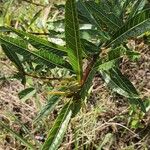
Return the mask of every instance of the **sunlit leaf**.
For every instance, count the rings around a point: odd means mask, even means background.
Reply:
[[[107,71],[100,71],[103,77],[103,78],[107,84],[111,89],[119,94],[132,100],[132,102],[137,102],[134,104],[138,104],[145,113],[145,108],[143,103],[141,99],[140,100],[140,96],[136,89],[130,81],[123,75],[122,74],[118,68],[113,68]]]
[[[115,45],[119,44],[132,37],[138,36],[144,33],[145,32],[150,30],[150,9],[148,9],[138,14],[134,17],[132,18],[123,26],[115,33],[111,39],[106,45],[109,46],[114,45],[115,43]]]
[[[66,44],[69,60],[74,70],[77,75],[78,80],[80,83],[82,76],[82,49],[80,41],[79,32],[79,25],[77,16],[77,12],[75,2],[75,0],[68,0],[66,1],[65,18],[65,28]]]
[[[134,5],[129,15],[128,19],[132,18],[133,17],[141,11],[142,11],[142,10],[145,5],[146,1],[144,0],[137,0]]]
[[[43,145],[42,150],[57,150],[60,145],[64,135],[67,129],[68,124],[71,118],[72,112],[71,108],[71,104],[69,101],[62,109],[57,118],[55,121],[54,125],[53,126],[48,134],[47,139]]]
[[[27,41],[36,48],[39,49],[44,49],[50,52],[54,52],[56,54],[61,56],[65,55],[66,51],[65,47],[58,45],[54,43],[50,42],[49,41],[39,37],[23,31],[14,29],[15,28],[9,27],[0,27],[0,31],[4,31],[4,30],[8,31],[8,30],[13,32],[17,34],[17,35],[21,37],[25,40]]]
[[[60,57],[57,55],[51,52],[47,52],[46,50],[35,51],[31,50],[28,49],[26,42],[25,42],[21,40],[9,37],[0,35],[0,43],[1,43],[10,47],[11,49],[12,50],[21,55],[39,64],[43,64],[48,66],[49,67],[54,67],[59,66],[57,67],[69,68],[67,69],[72,70],[71,67],[68,62],[67,62],[61,57]]]
[[[42,9],[40,9],[33,17],[30,22],[30,26],[35,22],[40,15],[42,11]]]

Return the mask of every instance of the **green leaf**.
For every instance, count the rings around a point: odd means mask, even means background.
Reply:
[[[101,70],[105,71],[103,70],[107,71],[116,66],[116,62],[122,57],[119,57],[108,61],[102,62],[100,63],[97,69],[100,70]]]
[[[33,88],[27,88],[18,93],[19,98],[24,102],[28,99],[32,97],[34,94],[35,96],[36,90]]]
[[[66,1],[65,18],[65,27],[66,45],[68,53],[69,61],[71,64],[77,76],[78,81],[81,82],[82,76],[82,50],[80,41],[79,32],[79,25],[77,16],[77,12],[75,2],[75,0],[68,0]]]
[[[91,24],[95,23],[96,24],[95,20],[94,19],[89,11],[85,6],[83,2],[80,0],[78,0],[77,5],[78,12],[79,18],[79,20],[80,18],[82,22],[84,20],[88,21],[84,23],[91,23]]]
[[[45,107],[44,105],[38,114],[34,121],[35,123],[39,121],[43,118],[45,118],[43,117],[51,113],[54,109],[56,105],[57,105],[59,101],[61,96],[55,95],[51,97],[48,99],[47,105],[46,103]]]
[[[10,47],[11,49],[12,50],[28,59],[29,60],[33,60],[31,61],[38,63],[36,64],[41,64],[45,65],[49,67],[54,67],[56,66],[66,68],[70,70],[70,71],[72,70],[70,64],[67,62],[61,57],[60,57],[57,55],[51,52],[47,52],[46,50],[35,51],[31,50],[28,49],[26,42],[22,41],[23,40],[16,39],[9,37],[0,35],[0,43],[4,44]]]
[[[16,53],[11,49],[12,48],[3,44],[1,44],[1,46],[3,50],[6,55],[16,66],[19,72],[20,76],[22,80],[22,84],[24,84],[25,86],[26,80],[25,76],[24,71],[25,73],[24,68]]]
[[[71,107],[71,103],[69,101],[62,109],[57,118],[53,126],[48,134],[48,135],[47,139],[43,145],[42,150],[57,150],[63,139],[63,137],[67,129],[67,127],[72,115]]]
[[[107,71],[105,71],[101,72],[103,77],[105,81],[108,85],[110,87],[116,92],[119,94],[124,96],[128,98],[139,98],[139,94],[137,92],[135,88],[132,84],[126,77],[121,74],[120,70],[116,68],[112,68],[111,70]]]
[[[114,34],[110,40],[111,41],[108,41],[106,45],[107,45],[107,47],[111,45],[116,45],[122,43],[123,41],[128,39],[129,38],[141,35],[142,34],[145,32],[150,30],[150,9],[148,9],[140,13],[134,17],[132,18]]]
[[[100,61],[98,68],[99,72],[100,70],[104,70],[107,71],[116,66],[121,58],[126,55],[126,51],[127,51],[123,46],[119,46],[119,47],[114,48],[116,49],[110,49],[112,50],[108,51],[108,57],[107,55],[105,59],[105,57],[100,59],[99,63]]]
[[[112,13],[113,15],[114,13],[115,17],[116,17],[121,20],[119,21],[122,22],[122,18],[120,18],[122,8],[123,0],[102,0],[100,1],[101,9],[102,7],[104,11],[108,14]]]
[[[134,5],[131,12],[130,13],[128,19],[130,19],[140,12],[141,10],[142,12],[142,10],[145,5],[146,1],[144,0],[137,0]]]
[[[122,11],[121,13],[122,19],[126,14],[126,12],[128,7],[132,2],[133,4],[135,0],[125,0],[122,7]]]
[[[109,87],[114,91],[121,95],[130,99],[136,104],[138,103],[138,104],[145,113],[144,105],[140,98],[140,96],[136,90],[136,89],[130,81],[123,75],[122,74],[118,68],[113,68],[107,71],[100,71],[102,75],[103,78]]]
[[[8,30],[13,32],[24,39],[25,40],[27,41],[36,48],[39,49],[44,49],[50,52],[52,52],[56,54],[61,56],[61,58],[64,54],[65,56],[66,50],[63,46],[60,46],[54,43],[48,41],[44,39],[37,36],[35,36],[29,33],[19,30],[17,30],[11,27],[0,27],[0,31],[4,31],[4,30],[8,31]]]
[[[112,49],[109,53],[110,57],[109,55],[109,60],[106,56],[106,58],[102,58],[99,60],[95,62],[93,62],[93,64],[90,69],[89,73],[86,76],[85,74],[86,78],[81,89],[81,93],[80,91],[81,97],[83,99],[85,99],[88,94],[88,92],[92,85],[92,81],[94,77],[96,72],[99,71],[107,71],[116,66],[116,62],[121,58],[122,58],[124,54],[123,49],[122,47],[117,47],[116,49]],[[117,55],[114,55],[114,53],[117,53]],[[96,60],[95,57],[94,59]]]
[[[98,29],[96,34],[100,34],[101,38],[105,39],[103,40],[108,40],[109,38],[108,32],[107,34],[106,31],[104,32],[100,24],[99,23],[99,22],[96,17],[95,19],[85,5],[85,3],[80,0],[77,2],[78,15],[79,19],[79,21],[82,23],[89,23],[97,27],[98,27],[99,31]]]
[[[98,47],[99,46],[97,46],[91,42],[87,41],[89,40],[81,39],[83,49],[86,55],[91,55],[98,54],[100,51]]]
[[[26,146],[30,149],[34,150],[35,148],[31,143],[27,142],[27,140],[22,137],[17,133],[14,131],[9,127],[5,124],[1,122],[0,121],[0,126],[4,128],[9,132],[16,138],[19,140]]]
[[[6,55],[16,66],[20,72],[24,73],[24,67],[23,67],[21,62],[20,61],[18,57],[14,51],[10,49],[11,48],[3,44],[1,46],[3,50]]]
[[[125,52],[127,53],[126,54],[128,58],[132,61],[134,61],[138,60],[141,56],[139,52],[129,50]]]
[[[119,28],[120,28],[121,24],[122,26],[122,21],[112,12],[108,12],[104,11],[105,7],[101,7],[101,4],[98,5],[98,4],[93,1],[88,1],[86,2],[85,3],[86,7],[88,8],[97,22],[102,23],[102,22],[106,24],[107,26],[113,30],[115,30]]]

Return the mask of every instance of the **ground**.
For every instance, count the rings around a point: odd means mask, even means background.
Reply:
[[[131,112],[127,100],[118,95],[111,92],[105,85],[99,74],[97,74],[93,82],[93,90],[88,102],[88,105],[81,111],[79,115],[73,119],[69,128],[63,143],[59,149],[69,150],[74,149],[75,145],[74,141],[76,141],[77,149],[83,149],[94,150],[98,145],[102,146],[104,150],[146,150],[150,149],[150,112],[147,112],[144,116],[140,116],[141,112],[137,109],[137,114],[128,115],[132,113]],[[43,130],[39,124],[39,129],[35,132],[34,126],[32,122],[37,114],[38,110],[36,106],[35,98],[31,99],[26,102],[21,102],[18,96],[18,92],[26,88],[17,80],[0,80],[0,119],[9,125],[13,130],[17,131],[20,135],[24,135],[22,130],[22,126],[26,126],[31,133],[33,133],[35,139],[44,138],[44,128]],[[123,72],[132,82],[141,94],[145,101],[150,95],[150,47],[144,44],[142,40],[130,40],[128,46],[137,51],[141,53],[141,58],[137,61],[129,61],[128,59],[124,59],[121,66]],[[1,141],[0,144],[0,150],[16,150],[27,149],[19,143],[15,138],[5,131],[3,130],[0,136]],[[7,77],[12,75],[15,68],[11,68],[13,67],[10,61],[3,57],[0,61],[0,66],[1,68],[0,73],[1,77]],[[42,94],[39,94],[40,99],[42,104],[44,104],[45,100]],[[55,112],[48,117],[55,117],[58,112]],[[136,122],[135,127],[134,125],[134,121]],[[19,120],[19,124],[16,120]],[[131,126],[131,122],[133,123]]]

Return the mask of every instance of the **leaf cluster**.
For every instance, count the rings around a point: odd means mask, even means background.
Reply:
[[[26,76],[30,73],[27,67],[32,68],[32,73],[38,73],[37,68],[44,69],[48,72],[54,68],[63,69],[68,71],[70,76],[69,83],[70,81],[70,86],[60,88],[58,92],[51,92],[52,95],[45,106],[40,110],[39,114],[35,120],[36,123],[46,115],[53,111],[62,96],[67,100],[60,112],[53,126],[49,132],[46,140],[41,149],[44,150],[53,150],[58,148],[62,141],[68,125],[72,117],[74,117],[80,110],[84,101],[87,97],[89,93],[89,90],[92,86],[92,82],[96,72],[99,72],[106,83],[113,91],[127,98],[132,105],[139,106],[143,112],[146,112],[144,104],[141,98],[141,96],[133,85],[121,72],[119,68],[122,58],[127,57],[134,57],[137,53],[127,48],[126,43],[128,39],[136,37],[150,30],[150,9],[146,7],[146,0],[103,0],[95,2],[91,0],[87,1],[78,0],[77,2],[74,0],[67,0],[65,4],[65,19],[63,20],[64,28],[64,35],[62,32],[62,40],[66,42],[64,46],[58,45],[49,41],[45,38],[41,38],[25,31],[6,26],[0,26],[0,42],[2,49],[7,56],[15,65],[24,84],[26,80]],[[15,33],[15,37],[10,37],[9,32]],[[81,28],[87,25],[91,27],[87,29]],[[85,33],[87,33],[90,38],[86,39]],[[28,93],[34,91],[31,88]],[[63,77],[62,77],[57,80],[63,80]],[[106,55],[102,57],[102,52]],[[60,34],[56,32],[55,34]]]

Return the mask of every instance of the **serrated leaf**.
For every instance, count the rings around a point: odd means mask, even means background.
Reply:
[[[36,148],[31,144],[32,143],[27,142],[27,140],[22,137],[17,133],[10,128],[10,127],[5,124],[1,122],[0,121],[0,126],[4,128],[9,132],[16,138],[19,140],[26,146],[30,149],[32,150]]]
[[[53,126],[48,134],[48,135],[47,139],[43,145],[42,150],[57,150],[60,145],[64,135],[67,129],[67,127],[72,115],[71,107],[71,103],[69,101],[62,109],[57,118]]]
[[[40,51],[34,51],[29,50],[27,46],[28,46],[24,41],[17,39],[16,39],[9,37],[0,35],[0,43],[4,44],[12,48],[10,49],[13,50],[17,53],[29,59],[38,64],[43,64],[48,66],[49,67],[53,67],[57,66],[60,67],[67,68],[71,71],[72,70],[70,64],[67,62],[61,57],[60,57],[57,55],[51,52],[47,52],[47,51],[41,49]]]
[[[81,82],[82,76],[82,50],[80,41],[79,30],[79,25],[77,16],[77,12],[75,2],[75,0],[68,0],[66,1],[65,18],[65,29],[66,45],[68,53],[69,61],[73,68],[77,76],[78,81]]]
[[[42,38],[38,37],[26,32],[19,30],[17,30],[11,27],[0,27],[0,31],[2,30],[3,32],[5,28],[6,31],[10,30],[9,31],[13,32],[24,39],[25,40],[27,41],[36,48],[39,49],[44,49],[50,52],[53,52],[58,55],[62,57],[62,56],[66,54],[66,49],[62,46],[56,44],[48,41]]]
[[[138,36],[144,33],[145,32],[150,30],[150,9],[148,9],[138,14],[134,17],[132,18],[123,26],[117,31],[116,32],[112,37],[109,42],[106,43],[107,47],[115,44],[115,45],[119,44],[128,39],[132,37]]]
[[[21,101],[25,102],[25,101],[33,96],[36,92],[37,91],[33,88],[27,88],[18,93],[18,95]]]
[[[102,23],[102,22],[106,24],[107,26],[113,30],[115,30],[119,28],[120,28],[121,24],[122,26],[122,21],[112,12],[108,12],[104,11],[105,7],[101,7],[101,4],[97,5],[99,4],[97,4],[93,1],[89,1],[85,2],[86,7],[89,9],[93,16],[97,21],[97,22]]]

